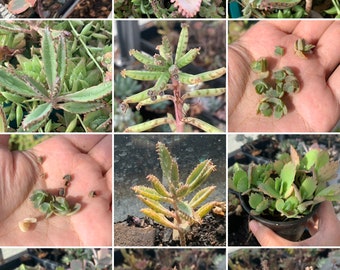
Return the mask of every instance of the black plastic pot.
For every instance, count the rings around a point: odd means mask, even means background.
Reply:
[[[301,218],[297,219],[289,219],[285,221],[280,221],[270,220],[264,217],[259,215],[254,215],[250,213],[251,209],[248,202],[248,196],[242,196],[239,194],[240,201],[243,208],[251,217],[251,218],[256,220],[260,222],[269,228],[282,237],[288,240],[293,241],[300,241],[305,229],[308,221],[315,213],[318,207],[318,204],[311,213]]]

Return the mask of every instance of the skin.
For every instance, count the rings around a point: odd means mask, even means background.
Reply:
[[[253,26],[236,42],[229,46],[228,54],[229,64],[228,69],[229,79],[228,110],[229,132],[236,132],[258,131],[265,132],[311,132],[316,131],[320,132],[331,131],[339,119],[340,113],[340,56],[338,48],[340,47],[340,21],[311,21],[295,20],[283,21],[277,20],[275,21],[261,21]],[[268,69],[272,71],[277,70],[285,66],[291,67],[300,81],[300,92],[284,97],[283,101],[287,104],[288,114],[279,119],[273,117],[265,117],[260,114],[256,114],[258,104],[262,97],[255,92],[252,82],[257,78],[255,73],[251,71],[250,66],[251,62],[262,57],[268,58]],[[306,42],[317,45],[312,54],[307,55],[307,59],[303,59],[297,56],[294,51],[294,42],[300,38],[304,38]],[[280,57],[274,55],[275,46],[280,46],[286,49],[284,56]]]
[[[317,213],[308,225],[308,229],[312,237],[305,240],[299,242],[295,242],[289,241],[281,237],[276,234],[271,230],[260,223],[254,220],[250,221],[249,226],[250,229],[257,239],[262,246],[340,246],[340,237],[339,233],[340,229],[340,222],[335,214],[333,206],[330,202],[323,202],[318,209]]]
[[[85,135],[57,135],[41,143],[29,151],[16,151],[10,152],[7,147],[9,136],[5,135],[0,135],[0,158],[2,166],[0,173],[0,245],[7,246],[112,246],[112,213],[111,209],[112,197],[112,137],[108,135]],[[35,208],[29,198],[34,190],[42,189],[57,196],[59,188],[65,186],[63,176],[71,173],[72,181],[68,188],[66,197],[71,206],[78,202],[82,204],[79,212],[71,216],[53,216],[47,219]],[[34,217],[38,219],[37,223],[32,225],[29,231],[24,233],[18,228],[18,222],[28,217]],[[93,198],[88,196],[89,192],[96,190],[97,197]],[[39,156],[44,157],[41,165],[36,161]],[[44,178],[41,173],[46,173]]]

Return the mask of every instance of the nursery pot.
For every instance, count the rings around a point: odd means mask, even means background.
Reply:
[[[298,219],[289,219],[285,221],[279,221],[271,220],[265,217],[259,215],[255,215],[251,214],[251,208],[248,202],[248,196],[242,196],[239,194],[240,201],[243,208],[252,218],[260,222],[264,225],[269,228],[282,237],[286,239],[291,241],[295,241],[295,242],[300,240],[302,235],[305,230],[308,220],[313,216],[317,209],[319,205],[316,205],[313,210],[309,214]]]

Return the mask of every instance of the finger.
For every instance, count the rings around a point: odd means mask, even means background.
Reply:
[[[63,137],[69,141],[78,149],[82,152],[85,153],[87,153],[93,148],[102,140],[105,135],[82,134],[81,134],[77,134],[79,135],[63,135]]]
[[[316,45],[315,52],[320,60],[321,65],[325,68],[326,72],[326,79],[330,76],[335,68],[340,64],[340,55],[339,51],[340,45],[340,21],[335,21],[330,24],[324,31]]]
[[[97,161],[97,162],[101,167],[104,175],[110,169],[112,165],[112,136],[110,135],[106,135],[99,141],[97,143],[92,149],[88,152],[91,157]]]
[[[300,22],[300,20],[276,20],[274,21],[270,21],[269,23],[273,25],[281,31],[287,33],[287,34],[291,34],[299,24]]]
[[[0,135],[0,148],[3,149],[8,150],[9,146],[9,141],[10,135]]]
[[[328,84],[330,88],[333,92],[339,104],[340,102],[340,63],[335,69],[330,76],[328,80]],[[338,116],[339,118],[340,116],[340,115]]]
[[[262,246],[293,246],[298,245],[294,242],[292,242],[285,239],[279,236],[273,232],[273,231],[262,224],[252,219],[249,223],[249,227],[252,232],[255,236],[261,245]]]

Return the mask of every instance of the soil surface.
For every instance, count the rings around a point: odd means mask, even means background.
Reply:
[[[68,9],[74,2],[74,0],[36,0],[35,4],[33,8],[29,8],[25,11],[15,15],[16,17],[21,18],[46,18],[61,17]],[[112,9],[112,0],[80,0],[73,10],[71,14],[68,15],[69,18],[108,18],[109,15]],[[0,0],[1,3],[8,4],[11,0]],[[35,0],[30,0],[33,2]]]
[[[116,223],[114,226],[114,245],[117,246],[180,246],[179,240],[173,240],[173,230],[160,225],[148,219],[140,219],[129,215],[128,218],[122,222]],[[226,246],[226,226],[225,217],[217,214],[210,213],[204,217],[201,225],[193,225],[190,232],[187,235],[187,246]]]

